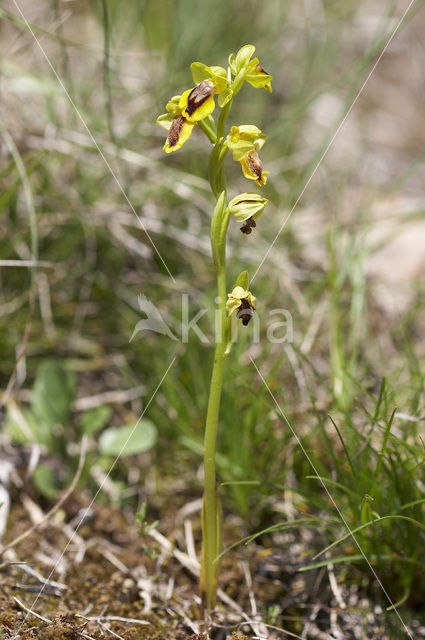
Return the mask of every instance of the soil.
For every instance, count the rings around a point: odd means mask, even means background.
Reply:
[[[196,563],[192,550],[192,538],[199,553],[199,510],[189,508],[183,496],[156,496],[157,505],[162,504],[164,516],[153,530],[142,534],[136,521],[134,509],[117,507],[98,500],[89,507],[92,497],[81,490],[69,498],[51,520],[1,556],[0,579],[0,638],[59,640],[121,638],[128,640],[243,640],[248,637],[277,639],[282,638],[356,639],[377,638],[392,640],[407,637],[395,616],[371,604],[361,578],[350,582],[334,577],[332,567],[299,574],[311,541],[296,539],[293,534],[279,534],[247,547],[241,545],[224,555],[220,581],[223,591],[219,596],[216,610],[208,619],[208,637],[201,619]],[[12,505],[3,542],[6,546],[40,518],[40,501],[45,513],[49,506],[25,488],[12,494]],[[240,522],[229,517],[225,521],[225,545],[237,542],[245,533]],[[414,620],[409,624],[415,638],[425,637],[424,629]]]

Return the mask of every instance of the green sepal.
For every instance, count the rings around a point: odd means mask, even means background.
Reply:
[[[226,88],[218,97],[218,106],[221,108],[225,106],[233,97],[233,92],[231,88]]]
[[[222,191],[217,200],[211,223],[211,241],[212,253],[215,265],[217,269],[224,265],[225,247],[225,239],[229,222],[230,213],[227,204],[226,195],[225,191]]]
[[[171,113],[167,113],[161,115],[157,118],[156,123],[163,128],[167,130],[169,130],[175,116],[174,117]]]
[[[220,93],[224,91],[228,85],[227,74],[224,68],[217,66],[208,66],[199,62],[195,62],[191,64],[192,77],[196,85],[205,80],[211,80],[214,84],[216,92]]]
[[[243,270],[239,275],[236,281],[235,286],[241,286],[244,290],[248,291],[249,289],[249,275],[247,270]]]
[[[263,212],[268,200],[255,193],[244,192],[233,198],[228,204],[230,213],[240,222],[243,222],[249,218],[257,219]]]
[[[205,64],[199,62],[195,62],[191,64],[191,70],[193,79],[195,84],[199,84],[204,80],[209,79],[211,74],[209,73],[208,68]]]
[[[232,53],[229,57],[229,65],[233,75],[237,75],[241,70],[247,66],[251,58],[255,51],[255,45],[245,45],[237,52],[236,57]]]
[[[240,139],[236,142],[232,142],[230,136],[227,137],[229,149],[231,150],[233,157],[234,161],[239,161],[256,148],[253,142],[248,140]]]

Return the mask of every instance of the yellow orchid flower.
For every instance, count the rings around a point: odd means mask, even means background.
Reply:
[[[189,138],[196,123],[206,118],[213,112],[215,105],[213,96],[215,91],[213,83],[209,80],[204,80],[193,88],[186,91],[180,96],[175,96],[167,103],[166,107],[167,113],[162,115],[157,118],[157,124],[168,130],[168,136],[163,148],[166,153],[170,153],[179,149]]]
[[[256,308],[256,299],[249,290],[244,289],[242,286],[236,286],[231,293],[228,294],[228,299],[226,305],[226,309],[229,316],[236,312],[237,317],[241,319],[244,326],[248,324]]]
[[[240,228],[241,232],[247,235],[249,235],[256,226],[256,220],[263,212],[268,200],[255,193],[249,193],[245,192],[240,194],[229,201],[229,211],[237,220],[244,223]]]
[[[234,160],[240,162],[244,176],[248,179],[256,181],[259,186],[266,184],[267,180],[266,176],[269,172],[263,171],[261,161],[258,152],[264,144],[267,138],[258,127],[251,125],[232,126],[230,133],[227,137],[227,141],[228,147],[232,153]]]
[[[247,82],[256,88],[264,88],[271,93],[272,92],[272,88],[271,84],[272,76],[268,74],[259,62],[258,58],[254,58],[247,67],[246,74],[245,78]]]
[[[157,124],[168,131],[168,137],[162,149],[167,153],[178,150],[191,135],[194,124],[187,121],[182,115],[182,110],[179,106],[181,96],[177,95],[178,96],[173,96],[166,106],[167,113],[161,115],[156,119]]]
[[[253,125],[242,125],[238,126],[232,126],[229,134],[227,137],[227,144],[233,155],[233,159],[236,161],[240,161],[248,152],[254,149],[259,151],[267,140],[267,136],[257,127]]]
[[[241,48],[235,56],[232,53],[229,58],[229,66],[233,75],[238,75],[241,71],[245,70],[245,80],[250,84],[256,88],[264,88],[270,92],[272,92],[272,88],[271,84],[272,76],[266,72],[260,63],[258,58],[251,59],[255,51],[255,46],[251,45],[246,45]]]

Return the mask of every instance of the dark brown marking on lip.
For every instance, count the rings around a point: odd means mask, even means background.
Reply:
[[[257,72],[262,74],[269,75],[267,71],[260,65],[262,64],[257,64],[256,68],[255,69]]]
[[[240,307],[238,308],[237,317],[241,319],[244,326],[248,325],[251,319],[254,314],[254,309],[250,304],[247,299],[242,299]]]
[[[197,85],[191,92],[188,97],[186,109],[187,114],[191,116],[197,108],[199,108],[214,92],[214,86],[211,81],[206,80]]]
[[[177,116],[173,119],[168,135],[168,141],[169,147],[173,147],[177,145],[185,120],[183,116]]]
[[[252,229],[256,227],[256,223],[253,217],[249,217],[240,228],[241,232],[248,235],[252,233]]]
[[[256,150],[254,150],[248,153],[248,165],[250,169],[257,177],[259,182],[261,181],[262,175],[262,166],[260,158]]]

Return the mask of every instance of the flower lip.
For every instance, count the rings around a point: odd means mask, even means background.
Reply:
[[[259,73],[267,75],[270,75],[262,66],[259,62],[254,69]]]
[[[251,234],[252,230],[252,229],[256,227],[256,223],[254,218],[252,216],[248,218],[240,228],[241,232],[247,235]]]
[[[181,115],[177,115],[169,122],[168,129],[168,135],[163,149],[166,153],[170,153],[179,149],[180,149],[190,136],[194,127],[194,123],[189,122]],[[164,125],[168,120],[163,119]]]
[[[168,139],[168,144],[170,148],[176,146],[179,140],[180,134],[182,130],[185,120],[182,116],[177,116],[173,121],[169,130]]]
[[[187,105],[185,110],[189,118],[193,114],[195,110],[201,106],[206,100],[214,94],[215,90],[214,84],[209,80],[204,80],[196,86],[192,90],[189,95],[187,101]]]
[[[253,149],[247,156],[248,165],[251,170],[257,177],[261,182],[262,172],[262,165],[257,151]]]
[[[241,304],[236,314],[237,318],[241,319],[244,326],[247,326],[251,319],[254,314],[254,309],[249,302],[248,299],[242,299]]]
[[[257,151],[254,149],[248,153],[240,160],[243,172],[245,177],[252,180],[255,180],[259,186],[266,184],[267,180],[266,173],[269,173],[263,171],[262,166],[261,160]]]

